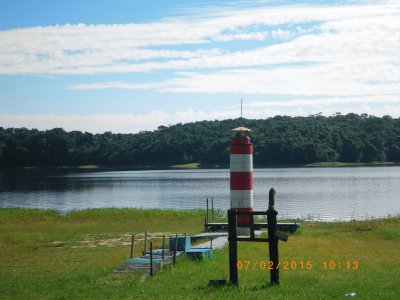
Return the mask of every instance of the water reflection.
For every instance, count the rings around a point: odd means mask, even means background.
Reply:
[[[48,191],[63,191],[67,190],[71,191],[84,189],[93,187],[94,182],[88,182],[84,183],[80,181],[70,180],[65,176],[66,172],[65,171],[35,170],[12,170],[6,170],[0,171],[0,192],[25,192]]]
[[[226,210],[229,205],[229,170],[180,170],[142,171],[74,172],[63,170],[52,171],[46,170],[0,171],[0,207],[21,207],[48,208],[60,210],[81,209],[95,207],[114,207],[173,208],[177,209],[205,207],[205,198],[214,197],[215,208]],[[254,169],[254,206],[256,210],[266,209],[269,188],[274,186],[277,191],[277,206],[280,216],[299,217],[311,216],[326,220],[385,216],[389,214],[395,215],[400,213],[399,197],[400,191],[400,167],[382,167],[378,168],[314,168]]]

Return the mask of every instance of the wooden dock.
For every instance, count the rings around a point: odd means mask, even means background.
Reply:
[[[121,267],[115,270],[114,273],[123,273],[139,271],[144,272],[144,278],[152,276],[156,271],[161,269],[166,266],[174,266],[178,258],[185,252],[190,258],[201,260],[205,258],[211,259],[211,255],[212,249],[208,247],[201,247],[201,244],[193,248],[191,244],[192,240],[192,236],[183,235],[179,236],[176,233],[175,237],[169,237],[169,248],[165,248],[165,236],[163,236],[163,248],[153,250],[153,243],[150,241],[150,251],[147,253],[147,231],[145,235],[144,251],[142,256],[133,258],[134,234],[132,237],[131,254],[131,258],[126,260]]]
[[[301,226],[300,223],[296,222],[279,222],[281,223],[277,223],[277,229],[281,231],[287,231],[291,233],[295,232]],[[206,231],[215,231],[224,230],[226,231],[228,227],[228,223],[210,222],[211,223],[206,223],[204,224]],[[255,223],[253,227],[257,230],[264,229],[268,228],[268,223],[260,222],[262,223]]]
[[[213,197],[206,199],[206,212],[204,222],[204,226],[205,232],[210,232],[208,231],[215,232],[228,231],[228,222],[214,222],[214,218],[216,214],[214,211],[214,201]],[[282,231],[293,233],[300,228],[301,224],[297,220],[292,222],[281,222],[277,223],[277,230]],[[266,222],[253,223],[255,224],[253,226],[255,230],[262,230],[268,228],[268,223]],[[211,204],[210,206],[209,201]],[[210,215],[211,213],[211,219]],[[211,205],[211,210],[210,208]]]
[[[114,273],[123,273],[139,271],[143,272],[145,278],[152,276],[156,271],[161,269],[166,266],[172,266],[177,258],[182,255],[183,251],[171,251],[168,249],[164,249],[164,257],[162,253],[162,249],[157,249],[153,251],[139,257],[127,259],[123,265],[119,268],[114,271]]]

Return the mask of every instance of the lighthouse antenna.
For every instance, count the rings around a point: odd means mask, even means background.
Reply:
[[[240,116],[240,126],[231,130],[235,132],[235,136],[241,136],[245,135],[246,132],[250,132],[251,130],[247,128],[243,127],[243,108],[242,110],[243,99],[241,99]]]
[[[243,99],[241,99],[241,107],[240,122],[240,126],[243,127],[243,122],[242,113],[242,109]]]

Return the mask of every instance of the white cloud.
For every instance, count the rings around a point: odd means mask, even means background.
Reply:
[[[145,83],[139,84],[135,83],[117,82],[113,81],[111,82],[103,82],[83,84],[77,84],[68,86],[67,89],[72,90],[90,90],[113,89],[125,89],[129,90],[146,89],[154,89],[165,88],[165,83],[162,82],[158,83]]]
[[[309,99],[301,99],[280,101],[276,100],[254,101],[246,103],[246,107],[252,110],[258,110],[267,109],[275,107],[283,108],[288,107],[308,107],[312,110],[318,110],[315,108],[338,107],[343,107],[344,105],[359,106],[354,110],[360,112],[364,112],[359,108],[364,106],[379,105],[383,104],[400,107],[400,96],[396,95],[383,95],[373,96],[368,95],[368,96],[337,97],[325,97]]]
[[[279,67],[266,70],[251,69],[229,70],[208,73],[180,72],[180,76],[165,81],[141,84],[122,82],[105,82],[86,84],[79,84],[68,86],[70,90],[93,89],[155,89],[161,92],[188,93],[200,93],[217,94],[221,93],[254,94],[299,95],[310,96],[327,95],[331,96],[380,95],[391,94],[400,95],[400,70],[390,65],[372,61],[369,65],[359,62],[353,63],[333,63],[305,65],[294,67]],[[380,80],[376,80],[378,73]]]
[[[238,118],[240,109],[238,105],[208,112],[200,110],[196,111],[190,108],[171,113],[160,110],[155,110],[145,114],[108,114],[86,115],[64,115],[48,114],[26,115],[0,115],[1,127],[19,127],[36,128],[42,130],[60,127],[68,131],[77,130],[95,133],[102,133],[106,131],[111,131],[115,133],[134,133],[146,130],[154,130],[161,125],[169,125],[206,120],[221,120],[231,118]],[[300,116],[306,116],[321,112],[326,116],[332,115],[339,111],[344,114],[349,113],[364,113],[377,116],[390,115],[394,117],[400,117],[400,101],[394,96],[377,97],[372,99],[364,97],[313,99],[287,101],[250,101],[246,100],[243,112],[244,117],[258,119],[272,117],[277,115]]]
[[[155,110],[145,114],[107,114],[85,115],[59,115],[55,114],[15,115],[4,114],[0,115],[1,126],[6,128],[11,127],[19,127],[36,128],[42,130],[60,127],[68,131],[77,130],[95,133],[102,133],[106,131],[110,131],[118,133],[133,133],[145,130],[153,130],[162,125],[181,123],[186,123],[195,121],[221,119],[233,117],[238,111],[220,111],[208,112],[198,111],[188,108],[188,109],[171,113],[159,110]]]
[[[215,41],[222,42],[242,40],[251,40],[262,41],[266,40],[268,36],[268,32],[255,32],[251,33],[244,33],[226,34],[222,34],[214,36],[213,39]]]
[[[279,28],[280,29],[274,30],[272,31],[271,35],[273,38],[280,39],[288,39],[292,36],[292,32],[288,30],[283,30]]]
[[[121,132],[138,132],[144,130],[153,130],[159,125],[164,124],[168,124],[168,120],[170,119],[170,115],[162,111],[153,111],[145,115],[125,114],[110,114],[88,115],[65,115],[47,114],[25,115],[0,115],[1,122],[1,126],[6,127],[19,127],[36,128],[41,130],[60,127],[68,131],[76,130],[92,132],[93,133],[101,133],[106,131]]]
[[[230,93],[244,95],[250,99],[256,94],[258,100],[265,94],[265,101],[249,102],[245,112],[247,118],[263,118],[275,115],[308,115],[322,111],[326,116],[338,111],[400,116],[400,4],[396,2],[381,2],[372,4],[331,5],[315,6],[295,6],[230,9],[215,8],[194,15],[141,24],[89,25],[84,24],[25,28],[0,31],[0,74],[33,74],[41,76],[56,75],[88,74],[141,73],[144,78],[141,82],[129,82],[119,78],[117,82],[111,77],[103,82],[77,83],[65,87],[73,91],[107,89],[153,90],[163,93],[196,93],[213,94]],[[154,129],[160,125],[194,121],[233,118],[238,117],[237,108],[228,108],[210,112],[187,109],[173,113],[155,110],[143,115],[125,114],[93,115],[1,115],[2,126],[49,128],[58,126],[70,130],[129,132]],[[167,80],[155,80],[153,75],[166,70]],[[290,94],[294,100],[286,101],[271,100]]]
[[[89,25],[85,24],[26,28],[0,31],[0,74],[84,74],[107,73],[140,72],[152,70],[162,70],[216,68],[238,66],[257,66],[265,64],[288,63],[302,61],[334,61],[340,59],[350,60],[364,58],[371,58],[371,53],[385,59],[396,57],[399,49],[399,30],[400,4],[377,4],[371,5],[317,6],[295,6],[233,10],[217,10],[210,14],[171,19],[153,23],[137,24]],[[225,51],[221,54],[218,50],[202,50],[201,46],[207,46],[214,41],[255,40],[262,41],[268,38],[267,29],[260,31],[259,26],[280,26],[280,29],[271,29],[272,37],[288,39],[292,36],[297,38],[284,44],[268,46],[259,49],[247,51]],[[186,45],[196,45],[196,50],[170,50],[168,46],[183,47]],[[293,24],[298,25],[292,32],[284,27]],[[161,58],[167,60],[163,62],[154,61]],[[301,29],[303,25],[313,28]]]
[[[292,7],[267,10],[252,10],[241,14],[232,12],[201,22],[211,28],[211,24],[220,29],[213,37],[227,40],[251,37],[260,31],[243,33],[243,27],[258,24],[289,24],[313,21],[304,27],[297,26],[292,31],[280,29],[271,32],[272,37],[290,39],[280,43],[243,51],[228,51],[199,54],[158,62],[152,61],[130,64],[85,67],[85,72],[141,72],[153,70],[194,70],[190,72],[181,72],[170,76],[169,80],[143,83],[113,82],[70,85],[68,89],[150,89],[162,92],[187,93],[214,93],[267,94],[310,96],[320,95],[331,96],[375,96],[393,94],[400,95],[400,21],[400,5],[366,5],[361,6],[327,7],[301,7],[296,10]],[[240,28],[241,32],[238,36],[221,32],[227,28]],[[232,23],[232,16],[237,16],[236,23]],[[82,73],[82,67],[73,71]],[[208,39],[207,34],[200,39]],[[271,14],[278,11],[279,15]]]

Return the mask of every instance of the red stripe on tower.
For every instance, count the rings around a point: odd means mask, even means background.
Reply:
[[[231,142],[230,167],[230,198],[231,204],[230,206],[238,211],[253,211],[253,188],[252,184],[253,170],[253,145],[250,141],[249,137],[244,135],[251,130],[244,127],[239,127],[232,130],[236,133]],[[250,218],[246,216],[238,216],[237,221],[238,227],[249,227],[250,222]],[[246,233],[246,230],[239,230],[238,234],[242,234]]]
[[[230,178],[230,186],[231,190],[252,190],[252,172],[232,172],[232,170],[231,169]]]

